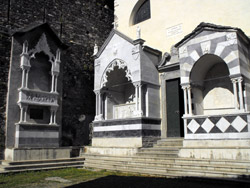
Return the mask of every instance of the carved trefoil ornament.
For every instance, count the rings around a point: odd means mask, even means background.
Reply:
[[[113,61],[112,61],[106,69],[103,74],[101,81],[101,88],[106,86],[107,81],[108,83],[107,76],[108,78],[107,73],[111,73],[109,72],[114,71],[114,68],[117,67],[119,68],[117,69],[125,69],[126,67],[125,73],[126,71],[126,75],[125,75],[128,80],[128,81],[132,80],[132,75],[130,71],[127,66],[127,65],[124,61],[117,59]]]
[[[48,44],[47,39],[45,33],[43,33],[40,38],[34,49],[31,50],[27,53],[31,54],[31,58],[35,58],[35,54],[38,53],[43,52],[47,55],[49,56],[49,60],[52,64],[53,62],[53,61],[55,58],[55,56],[51,53],[50,48]]]

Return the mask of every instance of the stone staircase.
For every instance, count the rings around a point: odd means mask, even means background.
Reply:
[[[76,157],[74,158],[61,159],[41,160],[21,161],[14,161],[16,162],[8,161],[2,161],[0,167],[0,173],[18,172],[27,171],[46,170],[58,169],[67,168],[82,168],[84,163],[84,158],[80,157]]]
[[[183,158],[178,157],[178,153],[181,148],[183,143],[183,139],[177,138],[168,139],[160,140],[151,148],[141,148],[136,155],[132,156],[116,156],[95,154],[91,154],[85,153],[80,155],[85,158],[84,168],[104,169],[109,170],[136,173],[142,174],[162,176],[168,177],[189,176],[207,177],[224,178],[236,178],[245,179],[250,177],[250,161],[237,160],[226,160]]]

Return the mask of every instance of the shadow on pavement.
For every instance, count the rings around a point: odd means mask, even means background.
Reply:
[[[200,178],[192,178],[188,177],[178,178],[163,178],[147,177],[125,176],[107,176],[101,178],[78,184],[67,187],[70,188],[79,188],[83,187],[90,188],[96,187],[103,188],[110,188],[114,187],[119,188],[135,188],[141,187],[145,188],[149,187],[160,188],[185,188],[236,188],[234,187],[241,188],[250,188],[250,182],[246,182],[240,181],[218,179]]]

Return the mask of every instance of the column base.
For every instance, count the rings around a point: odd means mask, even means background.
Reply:
[[[101,115],[96,115],[94,121],[100,121],[104,120],[103,115],[104,114],[99,114]]]

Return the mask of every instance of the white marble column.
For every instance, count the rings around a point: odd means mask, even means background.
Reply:
[[[139,111],[141,115],[143,115],[142,108],[142,86],[140,83],[139,88]]]
[[[54,87],[55,79],[55,75],[52,74],[52,79],[51,88],[51,92],[54,92]]]
[[[240,109],[238,107],[238,99],[237,84],[237,80],[235,79],[231,79],[232,83],[233,83],[234,97],[234,105],[236,110]]]
[[[27,122],[27,111],[28,107],[26,106],[23,107],[24,116],[23,121],[26,122]]]
[[[244,109],[243,94],[242,85],[243,78],[241,77],[242,78],[238,78],[238,82],[239,94],[240,108],[241,110],[245,110]]]
[[[57,110],[55,110],[54,113],[54,118],[53,116],[54,119],[53,124],[57,124],[56,121],[56,114]]]
[[[184,92],[184,107],[185,111],[184,114],[187,115],[188,114],[188,110],[187,105],[188,107],[187,100],[187,87],[183,86],[182,88]]]
[[[99,96],[98,102],[99,100],[98,105],[98,110],[99,108],[98,112],[99,110],[99,115],[103,114],[102,113],[102,95],[100,91]]]
[[[29,74],[29,70],[30,69],[26,70],[26,74],[25,81],[26,79],[25,84],[25,88],[28,88],[28,80]]]
[[[96,115],[97,117],[99,113],[98,110],[98,103],[99,95],[98,97],[99,93],[97,92],[95,92],[96,96],[96,107],[95,112],[96,110]]]
[[[23,122],[24,118],[24,110],[22,106],[20,106],[20,122]]]
[[[57,92],[57,87],[58,77],[59,76],[55,75],[55,81],[54,92]]]
[[[191,86],[189,86],[191,85],[187,86],[188,96],[188,101],[189,113],[187,114],[192,115],[192,105],[191,92]]]
[[[22,86],[20,87],[24,88],[25,86],[26,74],[26,70],[24,69],[22,69]]]
[[[135,92],[136,106],[136,111],[138,111],[138,85],[135,85]]]
[[[51,109],[50,114],[50,123],[48,124],[53,124],[53,111]]]

